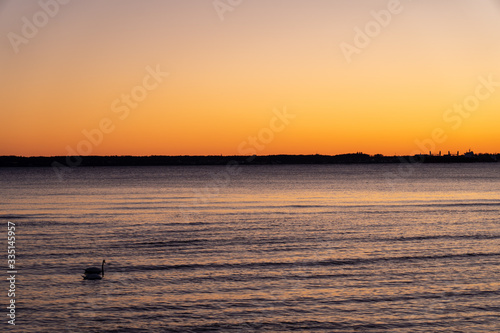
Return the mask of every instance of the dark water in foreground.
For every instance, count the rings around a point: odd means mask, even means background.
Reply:
[[[500,332],[500,164],[472,164],[468,165],[425,165],[416,167],[401,176],[395,165],[353,166],[251,166],[235,169],[239,174],[229,174],[224,167],[169,167],[77,168],[60,181],[51,168],[0,169],[2,196],[0,219],[4,229],[2,243],[5,250],[7,221],[16,222],[17,244],[16,328],[11,331],[26,332],[421,332]],[[109,264],[103,281],[85,281],[80,277],[84,267],[98,265],[104,258]],[[3,310],[8,302],[5,282],[1,297]],[[6,328],[8,311],[4,310],[2,327]]]

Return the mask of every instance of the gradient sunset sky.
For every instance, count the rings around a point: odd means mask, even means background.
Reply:
[[[386,155],[425,152],[435,144],[435,151],[463,152],[470,148],[477,152],[500,152],[500,1],[492,0],[232,0],[163,0],[129,1],[74,0],[62,5],[56,0],[22,1],[0,1],[0,76],[1,80],[0,155],[48,156],[65,155],[79,149],[86,155],[237,155],[252,146],[250,137],[257,137],[257,154],[337,154],[355,152]],[[277,131],[271,132],[270,123],[283,110],[294,116]],[[141,98],[131,107],[122,99],[133,92]],[[150,75],[157,69],[162,73],[157,81]],[[367,29],[372,38],[358,34]],[[94,133],[94,142],[84,135]],[[437,128],[440,140],[432,137]]]

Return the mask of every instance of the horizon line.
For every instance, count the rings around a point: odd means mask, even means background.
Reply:
[[[260,157],[285,156],[321,156],[330,157],[352,155],[364,155],[372,157],[399,157],[422,156],[442,157],[451,156],[451,157],[464,156],[468,154],[477,155],[500,155],[500,153],[496,152],[495,153],[487,152],[476,153],[470,150],[462,154],[458,152],[454,155],[449,151],[443,155],[441,150],[437,153],[428,152],[430,153],[408,154],[403,154],[385,155],[380,153],[372,154],[360,152],[350,153],[331,154],[311,153],[287,154],[288,153],[270,154],[262,154],[243,155],[239,154],[229,155],[217,154],[195,155],[186,154],[182,155],[168,155],[162,154],[140,155],[122,154],[124,155],[0,155],[0,158],[8,157],[25,158],[50,158],[73,157],[134,157],[142,158],[151,157],[249,157],[253,156]]]

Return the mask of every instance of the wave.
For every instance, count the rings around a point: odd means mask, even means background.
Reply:
[[[296,316],[296,320],[286,320],[284,315],[273,320],[269,316],[269,310],[265,311],[257,307],[242,314],[247,318],[250,316],[260,319],[240,322],[231,319],[228,314],[224,321],[206,322],[193,325],[180,324],[174,326],[170,325],[162,328],[164,331],[184,333],[205,332],[341,332],[345,333],[354,332],[387,332],[395,330],[426,332],[440,332],[450,327],[450,319],[446,318],[440,319],[408,320],[382,320],[386,318],[370,321],[346,317],[341,320],[336,316],[333,318],[323,320],[301,319],[305,317],[303,308],[297,311],[304,316]],[[470,327],[470,319],[466,317],[461,318],[454,318],[456,327],[463,323],[463,327]],[[488,318],[493,323],[494,319]]]
[[[35,217],[35,215],[25,214],[6,214],[4,215],[0,215],[0,218],[3,219],[24,219],[31,218]]]
[[[330,244],[338,242],[352,242],[381,243],[410,242],[444,240],[493,240],[500,239],[500,234],[473,234],[471,235],[432,235],[412,236],[390,237],[342,237],[322,238],[306,237],[300,239],[295,236],[269,237],[258,239],[246,237],[238,236],[230,238],[200,238],[161,240],[141,241],[135,242],[129,239],[109,244],[105,247],[112,248],[148,249],[146,248],[156,249],[178,247],[185,249],[190,246],[198,246],[203,245],[214,249],[225,246],[232,246],[243,245],[247,248],[249,252],[272,252],[276,251],[278,252],[298,250],[306,250],[311,249],[310,243],[320,244]],[[176,234],[190,234],[198,232],[215,231],[209,228],[197,229],[190,228],[186,230],[176,230]],[[203,227],[206,223],[180,223],[179,226],[194,225]],[[268,230],[265,228],[248,228],[249,232],[260,230]],[[280,245],[282,246],[262,249],[263,245]],[[41,221],[33,224],[40,225],[44,225]],[[55,224],[66,224],[61,222],[52,222]],[[165,226],[178,225],[170,223]],[[218,229],[219,232],[225,229]]]
[[[332,239],[327,240],[329,241],[348,241],[381,242],[413,242],[417,241],[438,240],[462,240],[466,239],[475,240],[489,240],[500,239],[500,235],[492,234],[473,234],[471,235],[439,235],[417,236],[412,236],[390,237],[386,238],[382,237],[377,238],[367,237],[340,238]]]
[[[379,240],[388,241],[407,241],[426,240],[449,239],[471,239],[475,240],[492,239],[500,239],[500,235],[474,234],[476,235],[442,235],[424,236],[402,237],[395,238],[381,239]]]
[[[393,257],[361,258],[331,259],[326,260],[314,261],[290,262],[276,262],[272,261],[264,262],[228,263],[189,264],[159,265],[141,265],[121,267],[114,267],[114,270],[121,272],[130,272],[173,270],[215,269],[245,269],[268,268],[285,268],[302,267],[325,266],[351,266],[382,263],[399,262],[426,261],[431,261],[453,259],[478,258],[484,258],[500,256],[500,253],[474,253],[452,254],[421,256],[397,256]]]

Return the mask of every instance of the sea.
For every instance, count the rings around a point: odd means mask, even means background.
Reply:
[[[2,332],[375,332],[500,332],[500,163],[438,164],[314,165],[278,165],[244,166],[235,163],[222,166],[77,167],[61,172],[51,168],[0,168],[3,269],[1,298]],[[8,225],[15,226],[15,297],[8,297],[7,248]],[[102,259],[106,261],[102,280],[86,280],[81,277],[86,267],[101,266]],[[9,303],[15,299],[15,325],[9,324]]]

